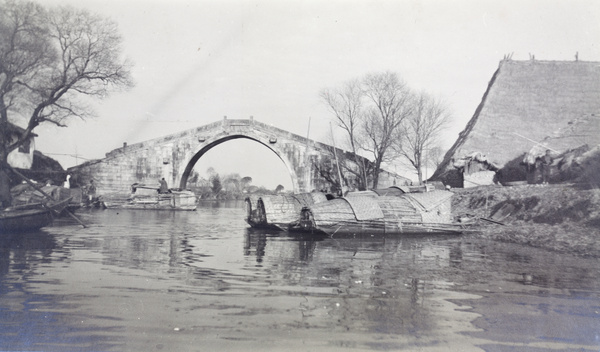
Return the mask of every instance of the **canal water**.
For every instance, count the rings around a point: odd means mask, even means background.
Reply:
[[[600,347],[600,266],[597,259],[586,259],[522,246],[470,239],[466,236],[447,236],[298,238],[289,234],[250,229],[243,219],[244,211],[242,202],[202,203],[196,212],[141,211],[108,209],[77,212],[90,227],[84,228],[65,219],[48,228],[0,242],[0,351],[449,351],[598,351]]]

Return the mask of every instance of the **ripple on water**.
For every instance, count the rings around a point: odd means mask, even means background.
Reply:
[[[79,212],[89,229],[63,222],[39,232],[23,235],[0,249],[0,350],[42,349],[47,350],[155,350],[159,348],[182,351],[197,348],[232,350],[272,349],[328,351],[354,349],[442,350],[449,347],[470,351],[489,344],[491,350],[514,344],[557,349],[599,347],[592,330],[600,331],[600,268],[595,261],[514,245],[468,239],[458,236],[413,236],[395,237],[365,236],[340,238],[308,237],[251,229],[245,224],[243,203],[203,204],[196,212],[174,212],[119,210]]]

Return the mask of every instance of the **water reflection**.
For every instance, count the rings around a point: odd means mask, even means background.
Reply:
[[[500,243],[473,240],[463,236],[419,236],[299,237],[290,234],[250,229],[243,221],[243,204],[215,203],[194,212],[94,211],[79,214],[91,227],[84,229],[67,224],[28,234],[0,247],[0,350],[156,350],[160,348],[191,350],[204,346],[234,350],[258,350],[267,342],[271,349],[328,351],[334,349],[439,350],[448,344],[459,349],[502,349],[502,344],[531,343],[538,347],[567,350],[573,347],[598,346],[594,331],[600,331],[600,270],[596,261]],[[524,320],[528,326],[514,322],[516,318]],[[549,318],[556,332],[547,328]]]
[[[332,317],[333,323],[348,330],[367,331],[378,334],[399,334],[417,336],[430,332],[435,325],[435,319],[430,311],[430,291],[441,285],[447,286],[452,284],[439,280],[435,283],[419,278],[419,271],[426,272],[428,267],[448,267],[461,260],[461,252],[455,244],[453,251],[443,246],[429,246],[440,238],[432,237],[425,239],[416,237],[408,238],[363,237],[334,239],[320,237],[312,238],[300,238],[284,234],[277,237],[254,230],[246,232],[244,255],[256,257],[257,262],[265,262],[265,257],[271,254],[277,258],[275,262],[266,261],[263,265],[271,275],[277,275],[280,285],[289,286],[313,287],[313,291],[329,295],[328,315]],[[329,290],[316,290],[316,288],[332,288]],[[283,252],[289,255],[282,259]]]
[[[460,268],[462,263],[463,259],[462,249],[459,243],[457,243],[452,245],[449,249],[449,256],[450,266],[457,268]]]
[[[249,227],[246,231],[244,238],[245,238],[244,245],[244,256],[256,256],[256,263],[261,263],[263,258],[265,254],[265,250],[267,242],[267,235],[262,231],[257,231]]]
[[[10,269],[17,275],[27,275],[28,272],[33,270],[38,266],[49,261],[53,252],[57,247],[57,243],[55,239],[52,235],[42,231],[32,231],[34,232],[24,233],[6,240],[0,241],[0,276],[8,275]]]
[[[0,242],[0,295],[2,303],[0,307],[0,349],[5,350],[34,350],[55,351],[76,350],[84,346],[93,346],[94,349],[107,350],[115,345],[115,339],[102,335],[110,330],[74,325],[70,323],[75,316],[60,312],[72,309],[71,305],[63,301],[62,297],[42,292],[37,289],[40,285],[52,286],[56,284],[53,280],[45,277],[47,265],[54,261],[69,261],[70,253],[52,234],[41,230],[17,235],[6,241]]]
[[[514,336],[518,341],[527,335],[518,330],[512,330],[510,312],[526,302],[544,300],[549,297],[572,308],[560,312],[550,304],[535,303],[535,314],[551,315],[557,324],[568,324],[575,340],[593,344],[597,343],[572,330],[589,331],[600,328],[599,298],[600,286],[598,276],[600,269],[594,261],[507,244],[464,240],[460,237],[453,238],[430,236],[398,237],[375,237],[299,239],[283,234],[278,237],[251,231],[246,234],[245,256],[256,256],[267,270],[286,286],[327,287],[333,290],[314,291],[331,296],[327,301],[328,313],[334,323],[350,331],[367,331],[371,334],[383,334],[413,336],[428,336],[439,327],[439,298],[435,296],[440,289],[454,288],[484,295],[486,299],[470,300],[465,303],[476,307],[475,311],[484,312],[506,323],[495,326],[482,323],[488,320],[477,319],[477,326],[500,336]],[[576,312],[589,305],[591,296],[594,302],[591,308],[596,310],[586,319],[574,318],[570,310]],[[545,324],[545,317],[537,321],[528,317],[529,325]],[[507,291],[515,303],[504,302]],[[479,332],[470,336],[482,338],[487,335]],[[588,297],[585,301],[580,300],[584,291]],[[487,308],[503,306],[499,311]]]

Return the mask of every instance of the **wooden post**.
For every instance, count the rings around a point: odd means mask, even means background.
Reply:
[[[344,195],[344,189],[342,176],[337,155],[336,147],[335,143],[335,139],[334,137],[331,122],[330,124],[330,128],[332,139],[334,151],[334,155],[337,167],[338,175],[340,183],[340,189],[341,195]]]

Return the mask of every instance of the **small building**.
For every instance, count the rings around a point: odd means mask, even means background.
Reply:
[[[487,157],[481,153],[475,152],[454,162],[453,165],[459,172],[462,176],[463,183],[463,187],[467,188],[493,184],[496,182],[496,172],[498,171],[498,167],[489,161]]]
[[[14,168],[25,169],[31,169],[33,164],[35,147],[35,143],[34,138],[38,136],[32,132],[29,138],[20,146],[15,150],[11,152],[8,156],[8,164]],[[11,123],[8,123],[8,127],[10,134],[11,138],[10,143],[14,143],[25,133],[25,129]]]

